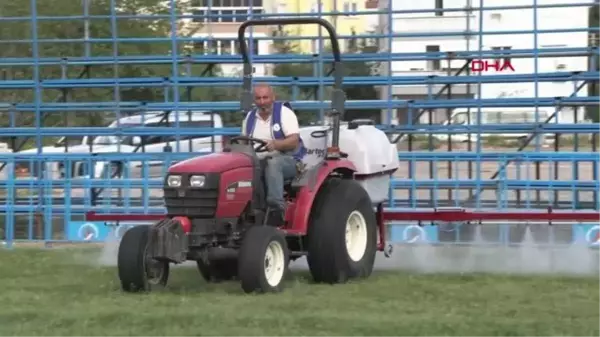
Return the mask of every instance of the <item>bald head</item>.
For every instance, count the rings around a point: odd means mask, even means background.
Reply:
[[[254,89],[254,101],[256,105],[259,109],[262,114],[270,114],[272,109],[272,105],[274,101],[275,97],[273,89],[270,85],[261,83],[256,85]]]

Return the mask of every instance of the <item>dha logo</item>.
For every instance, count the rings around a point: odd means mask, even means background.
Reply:
[[[505,60],[501,62],[500,60],[495,60],[491,61],[485,60],[473,60],[471,63],[471,72],[489,72],[491,67],[497,72],[501,72],[505,71],[510,70],[514,72],[515,70],[510,60]]]

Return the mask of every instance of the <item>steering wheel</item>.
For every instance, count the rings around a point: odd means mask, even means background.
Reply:
[[[255,149],[255,152],[268,152],[268,148],[266,150],[267,142],[261,139],[245,136],[235,136],[237,137],[233,137],[230,139],[230,143],[234,144],[238,144],[240,140],[241,141],[245,141],[253,143],[260,143],[259,147]]]

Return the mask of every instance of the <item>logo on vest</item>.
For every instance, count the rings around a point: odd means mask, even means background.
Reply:
[[[321,148],[309,148],[306,150],[306,154],[311,155],[316,155],[318,159],[319,158],[325,157],[326,153],[326,150]]]
[[[279,124],[277,123],[276,122],[273,126],[274,131],[278,131],[277,132],[281,130],[281,128]]]

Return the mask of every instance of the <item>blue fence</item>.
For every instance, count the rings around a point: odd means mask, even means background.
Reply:
[[[548,4],[526,1],[510,6],[487,6],[484,1],[450,1],[452,8],[397,8],[394,1],[377,2],[379,8],[337,12],[318,7],[314,13],[271,13],[275,0],[241,14],[219,9],[219,0],[193,2],[185,5],[171,0],[165,9],[159,2],[147,1],[148,8],[132,8],[128,0],[96,4],[88,0],[76,4],[66,0],[48,4],[31,0],[28,6],[7,6],[1,19],[0,137],[10,148],[0,155],[2,234],[4,242],[101,240],[111,235],[101,223],[86,223],[82,217],[87,211],[158,214],[164,213],[161,187],[164,174],[170,163],[220,149],[222,137],[239,134],[241,78],[233,67],[241,65],[241,56],[235,52],[236,29],[223,37],[225,28],[235,22],[264,17],[322,16],[342,26],[345,17],[360,22],[368,17],[377,22],[373,32],[339,33],[348,74],[343,81],[348,95],[346,118],[373,118],[397,146],[401,166],[390,186],[388,208],[460,207],[478,209],[558,209],[600,211],[598,169],[598,76],[598,26],[590,28],[585,18],[597,2],[583,1]],[[279,96],[290,100],[304,125],[320,123],[330,105],[328,89],[334,82],[326,67],[333,60],[322,33],[299,35],[274,28],[267,32],[251,28],[248,40],[256,73],[253,80],[276,86]],[[432,241],[455,242],[473,239],[469,224],[436,224],[425,228]],[[597,224],[564,224],[558,241],[569,243],[579,239],[597,242]],[[504,228],[491,235],[493,242],[522,241],[524,223],[489,225]],[[511,62],[515,72],[473,72],[472,60]],[[414,224],[396,224],[389,229],[392,241],[410,241],[407,228]],[[314,50],[292,50],[284,41],[316,41]],[[185,120],[187,111],[206,111],[205,117]],[[143,137],[145,146],[137,146],[133,138]],[[127,122],[126,116],[142,116],[140,120]],[[525,15],[525,24],[513,14]],[[567,10],[575,16],[566,20]]]

